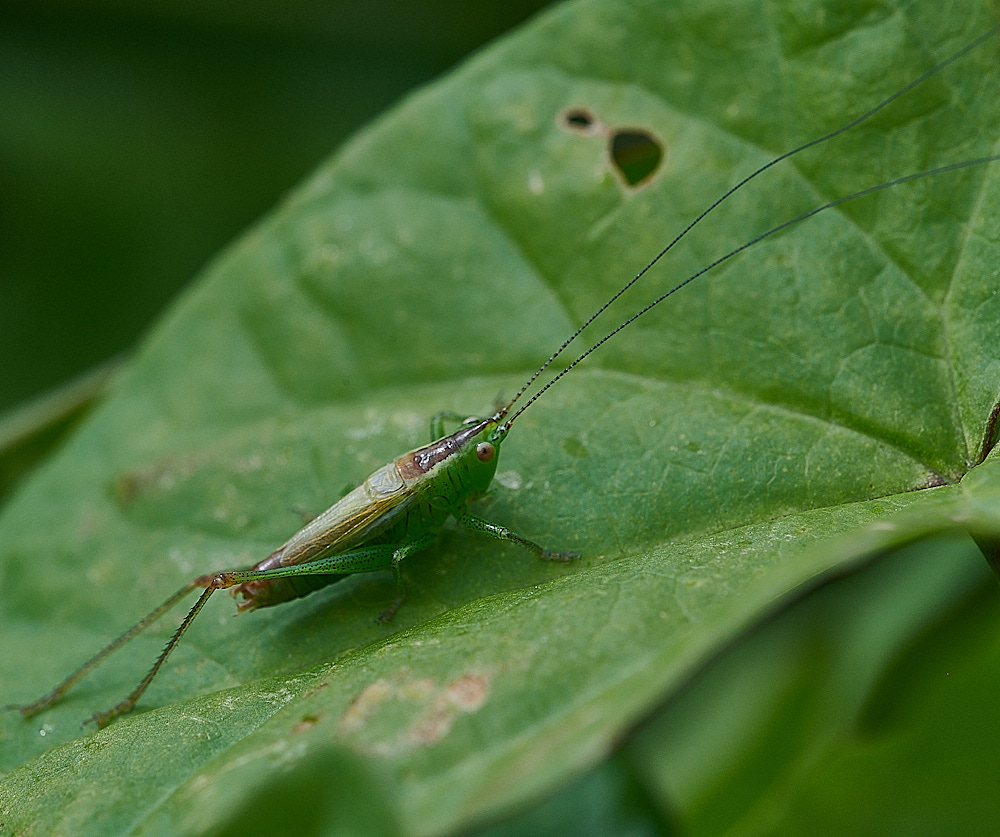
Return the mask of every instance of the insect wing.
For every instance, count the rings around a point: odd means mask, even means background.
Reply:
[[[398,513],[411,503],[415,495],[407,487],[394,462],[390,462],[373,473],[362,483],[296,533],[271,556],[272,566],[284,566],[305,563],[337,550],[344,549],[364,541],[392,522]]]

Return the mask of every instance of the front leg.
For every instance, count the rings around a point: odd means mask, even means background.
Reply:
[[[571,551],[554,551],[546,549],[538,544],[515,533],[503,526],[491,523],[475,516],[465,508],[455,515],[460,524],[471,531],[480,532],[501,540],[517,543],[545,560],[556,561],[567,563],[580,555]]]
[[[448,421],[460,425],[479,422],[478,418],[451,411],[440,411],[432,416],[430,424],[431,443],[447,435],[444,422]]]

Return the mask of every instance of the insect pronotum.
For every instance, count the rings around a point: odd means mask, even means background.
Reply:
[[[398,595],[380,619],[390,619],[404,598],[400,564],[405,558],[432,545],[445,521],[452,516],[467,529],[518,544],[546,560],[571,561],[575,553],[549,550],[524,537],[472,514],[467,506],[486,492],[496,471],[500,447],[517,418],[557,382],[610,339],[696,278],[769,236],[831,208],[870,193],[1000,159],[1000,155],[968,160],[903,176],[832,200],[766,231],[720,257],[659,296],[604,335],[526,398],[527,393],[552,364],[611,304],[636,283],[698,223],[735,192],[779,162],[852,129],[993,36],[1000,26],[973,41],[864,113],[834,131],[803,144],[761,166],[715,200],[557,348],[506,404],[487,418],[468,418],[442,413],[432,419],[432,443],[406,453],[376,470],[360,485],[297,532],[270,555],[249,569],[205,574],[195,578],[40,699],[32,703],[7,707],[28,717],[54,704],[90,670],[152,623],[194,590],[203,590],[145,677],[123,701],[89,719],[100,727],[132,710],[194,619],[216,590],[228,588],[241,599],[239,611],[275,605],[297,598],[356,573],[390,570],[396,578]],[[449,434],[444,431],[447,421],[460,421],[459,429]]]

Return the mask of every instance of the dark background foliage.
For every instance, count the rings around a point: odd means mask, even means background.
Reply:
[[[128,349],[169,299],[220,248],[273,204],[358,126],[377,115],[409,89],[444,72],[460,58],[546,5],[542,0],[506,0],[500,3],[320,0],[245,3],[132,0],[10,0],[0,5],[0,297],[0,411]]]

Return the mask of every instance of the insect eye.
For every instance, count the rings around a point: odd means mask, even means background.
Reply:
[[[476,447],[476,453],[477,457],[481,462],[486,463],[490,462],[494,458],[496,450],[494,445],[488,442],[479,442]]]

